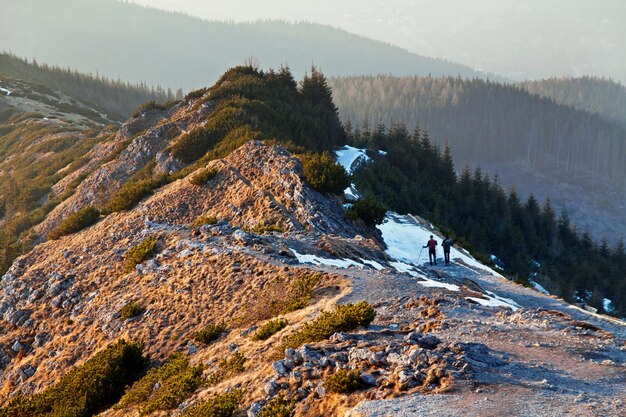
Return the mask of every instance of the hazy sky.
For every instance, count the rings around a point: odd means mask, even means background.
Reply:
[[[295,21],[307,20],[331,25],[362,35],[394,44],[419,54],[448,59],[488,71],[495,71],[512,78],[533,78],[560,75],[581,75],[585,74],[607,76],[626,82],[626,0],[371,0],[324,0],[308,1],[282,0],[239,0],[219,1],[193,0],[134,0],[134,2],[164,9],[181,11],[207,19],[245,21],[260,19],[283,19]]]

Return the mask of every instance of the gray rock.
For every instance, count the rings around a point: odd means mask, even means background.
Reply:
[[[260,403],[258,402],[253,402],[247,412],[247,417],[255,417],[258,415],[262,408]]]
[[[284,364],[283,360],[279,360],[273,363],[273,367],[276,373],[280,376],[284,376],[287,374],[287,370]]]
[[[266,383],[264,387],[265,392],[270,398],[275,396],[278,392],[280,387],[279,386],[275,379],[272,379]]]
[[[371,386],[376,386],[379,384],[378,383],[375,377],[372,375],[368,373],[362,373],[361,376],[361,378],[366,385]]]
[[[14,344],[11,347],[12,350],[16,352],[18,352],[24,350],[25,346],[18,340],[16,340]]]

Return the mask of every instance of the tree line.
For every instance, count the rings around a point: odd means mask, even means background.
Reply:
[[[492,264],[494,259],[505,272],[518,282],[528,285],[530,280],[539,283],[552,293],[560,296],[569,302],[584,302],[604,311],[604,298],[612,299],[615,310],[609,313],[626,314],[626,254],[623,240],[611,248],[606,241],[594,242],[588,233],[581,233],[570,221],[567,212],[556,213],[549,199],[541,203],[532,195],[526,200],[521,199],[515,189],[505,190],[497,177],[490,178],[477,168],[472,171],[466,167],[457,177],[450,147],[440,148],[431,140],[429,132],[418,127],[411,134],[404,124],[395,124],[388,128],[382,123],[372,129],[368,127],[354,128],[349,122],[347,127],[348,141],[355,146],[386,151],[385,157],[372,151],[373,164],[363,164],[355,174],[355,182],[360,192],[377,196],[388,207],[400,213],[416,213],[438,225],[484,262]]]

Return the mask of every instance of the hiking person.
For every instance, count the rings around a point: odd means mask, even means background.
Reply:
[[[442,242],[442,244],[444,255],[445,264],[447,265],[450,264],[450,250],[453,244],[453,240],[448,237],[450,236],[446,235],[445,234],[445,238]]]
[[[434,240],[433,235],[430,235],[430,239],[427,243],[423,248],[429,247],[428,248],[430,265],[436,265],[436,250],[437,242],[438,241]]]

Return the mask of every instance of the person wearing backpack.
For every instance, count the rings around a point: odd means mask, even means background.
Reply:
[[[451,240],[447,234],[442,242],[442,245],[444,253],[445,264],[447,265],[450,264],[450,250],[453,244],[452,238]]]
[[[436,265],[436,250],[437,242],[438,241],[434,240],[433,235],[430,235],[430,239],[427,243],[423,248],[429,247],[428,248],[430,265]]]

